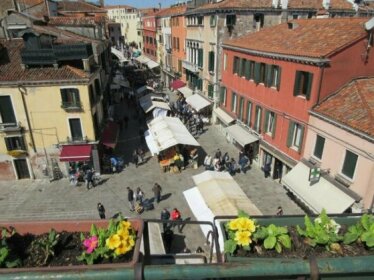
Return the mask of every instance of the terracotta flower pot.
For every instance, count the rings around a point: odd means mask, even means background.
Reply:
[[[99,264],[89,265],[81,264],[83,265],[60,266],[46,267],[24,268],[9,268],[0,269],[0,278],[8,273],[11,278],[18,274],[23,275],[42,274],[47,273],[54,277],[66,277],[67,275],[72,278],[82,278],[101,277],[97,274],[104,273],[102,277],[110,277],[112,280],[118,278],[114,275],[110,276],[113,271],[116,275],[122,269],[122,273],[126,273],[134,274],[133,269],[135,265],[139,260],[140,248],[144,224],[142,219],[128,219],[137,233],[137,237],[133,252],[133,254],[130,262],[124,263]],[[47,233],[53,228],[56,232],[60,232],[64,231],[69,232],[89,232],[93,223],[99,228],[107,228],[109,220],[78,220],[74,221],[68,220],[54,221],[32,221],[10,222],[0,222],[0,228],[7,228],[11,227],[15,228],[17,233],[22,235],[28,233],[36,235],[40,234]]]

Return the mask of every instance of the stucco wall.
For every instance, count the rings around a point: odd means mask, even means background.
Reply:
[[[173,37],[178,37],[179,39],[179,43],[180,47],[179,50],[175,49],[173,50],[172,55],[172,61],[174,69],[178,70],[178,60],[182,61],[186,59],[186,47],[185,43],[186,37],[187,30],[186,32],[185,20],[184,16],[178,16],[178,20],[179,24],[178,26],[172,24],[171,31]],[[182,74],[181,81],[182,79],[185,83],[186,81],[186,76],[183,70],[181,69],[180,73]]]
[[[353,179],[351,181],[348,177],[347,180],[352,182],[350,189],[354,191],[362,197],[364,202],[364,206],[367,210],[371,206],[374,196],[374,144],[366,140],[338,127],[311,115],[309,119],[309,129],[307,135],[304,156],[307,160],[311,157],[320,163],[322,169],[330,169],[330,175],[333,177],[338,174],[346,178],[341,172],[344,160],[346,149],[358,155],[358,159]],[[317,134],[325,138],[324,148],[321,161],[313,155]]]

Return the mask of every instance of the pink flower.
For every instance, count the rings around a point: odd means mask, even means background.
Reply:
[[[90,254],[91,253],[92,253],[97,246],[98,244],[98,240],[97,236],[93,236],[90,238],[88,238],[84,240],[83,244],[86,248],[86,252]]]

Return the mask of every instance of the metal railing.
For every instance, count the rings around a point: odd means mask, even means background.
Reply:
[[[73,102],[62,102],[61,104],[61,108],[62,108],[66,110],[78,110],[82,109],[82,103],[80,101],[77,101]]]

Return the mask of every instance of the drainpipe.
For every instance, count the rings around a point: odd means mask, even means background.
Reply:
[[[220,42],[219,38],[219,34],[218,30],[219,26],[219,18],[217,14],[216,25],[216,32],[215,37],[217,41],[216,40],[215,53],[215,62],[214,60],[215,66],[215,75],[213,89],[213,108],[217,108],[218,106],[219,93],[220,89],[219,76],[219,64],[218,66],[219,60],[219,52],[220,48],[219,43]],[[216,123],[217,118],[214,112],[213,111],[212,117],[213,115],[213,120],[211,122]]]
[[[34,137],[32,131],[32,129],[29,116],[26,102],[25,97],[25,95],[27,92],[24,86],[20,85],[18,85],[18,90],[20,91],[22,99],[23,106],[24,108],[26,117],[31,140],[34,153],[37,153],[35,145]]]
[[[317,97],[317,101],[316,105],[318,105],[319,104],[321,91],[323,77],[325,68],[325,65],[323,65],[321,71],[321,73],[319,83],[318,93]]]

